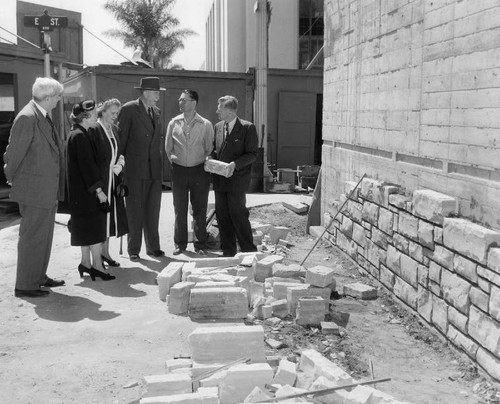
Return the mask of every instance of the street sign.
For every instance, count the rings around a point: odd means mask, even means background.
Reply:
[[[47,10],[40,16],[24,16],[24,25],[30,27],[34,27],[38,28],[42,32],[52,31],[56,28],[63,28],[67,27],[68,23],[68,18],[61,16],[49,16]]]

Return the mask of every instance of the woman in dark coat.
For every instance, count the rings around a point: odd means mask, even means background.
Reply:
[[[112,267],[121,265],[110,257],[109,248],[109,237],[115,236],[120,237],[128,232],[128,226],[125,205],[125,198],[116,195],[117,186],[121,183],[121,179],[120,175],[123,169],[125,162],[123,155],[118,155],[119,143],[119,128],[113,123],[116,121],[121,105],[120,101],[115,98],[104,101],[97,106],[97,125],[89,131],[96,149],[98,152],[97,157],[97,161],[104,184],[103,189],[107,196],[110,207],[110,211],[106,217],[106,239],[103,245],[102,260]]]
[[[67,149],[68,191],[69,207],[71,218],[68,224],[71,234],[71,245],[81,247],[82,255],[81,262],[78,268],[81,277],[87,272],[94,281],[97,276],[104,280],[116,279],[115,277],[102,271],[104,269],[102,261],[102,244],[106,239],[106,212],[109,208],[107,195],[104,191],[104,183],[97,163],[98,157],[98,151],[93,143],[88,131],[96,122],[96,116],[95,101],[87,100],[73,106],[71,117],[74,123],[68,137]]]

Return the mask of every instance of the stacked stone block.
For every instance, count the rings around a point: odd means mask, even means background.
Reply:
[[[435,191],[419,190],[414,192],[411,198],[395,193],[398,189],[394,186],[370,179],[363,179],[357,196],[348,202],[346,209],[340,213],[338,221],[331,227],[330,235],[339,247],[352,257],[368,273],[380,282],[398,298],[411,308],[496,379],[500,379],[500,233],[458,217],[458,204],[456,199]],[[353,213],[361,211],[361,216]]]

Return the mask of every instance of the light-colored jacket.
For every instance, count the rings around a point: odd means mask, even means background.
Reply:
[[[12,126],[8,146],[4,155],[4,172],[8,182],[12,185],[10,196],[13,200],[21,204],[45,208],[53,207],[58,200],[64,200],[65,173],[65,163],[63,143],[56,130],[56,141],[54,141],[50,124],[37,107],[32,99],[17,115]]]

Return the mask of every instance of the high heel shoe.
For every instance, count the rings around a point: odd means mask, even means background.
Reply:
[[[79,264],[78,269],[79,275],[80,273],[80,278],[83,278],[83,274],[86,273],[88,273],[90,276],[91,268],[90,268],[85,267],[83,264]]]
[[[108,258],[103,255],[101,255],[102,260],[108,264],[109,266],[114,267],[119,267],[120,265],[120,263],[110,258]]]
[[[116,277],[108,273],[103,272],[92,267],[90,270],[89,274],[93,282],[94,281],[96,277],[100,278],[104,281],[107,281],[116,279]]]

